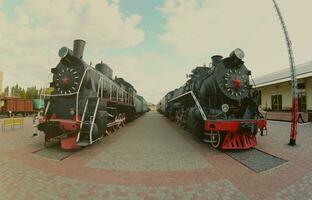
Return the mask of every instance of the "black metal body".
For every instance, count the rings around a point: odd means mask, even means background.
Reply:
[[[78,121],[82,118],[87,100],[89,100],[89,104],[86,111],[85,118],[95,116],[94,112],[97,98],[100,98],[95,121],[96,125],[94,130],[99,128],[104,129],[98,131],[105,131],[106,125],[110,120],[108,119],[114,120],[117,115],[121,113],[125,114],[128,121],[132,121],[135,116],[135,109],[134,104],[136,96],[136,91],[132,85],[121,78],[112,79],[112,71],[106,64],[100,63],[94,68],[86,63],[83,59],[83,52],[85,44],[84,40],[74,40],[74,49],[71,50],[66,47],[62,47],[59,52],[61,59],[57,66],[50,71],[53,73],[53,79],[50,85],[53,89],[52,94],[45,99],[49,104],[45,117],[48,123],[49,119],[71,120]],[[59,131],[51,131],[50,124],[46,123],[40,124],[40,129],[47,134],[50,132],[56,132],[60,135],[64,133]],[[115,111],[110,113],[110,110]]]
[[[263,117],[258,110],[257,99],[258,97],[257,92],[251,92],[252,87],[250,83],[249,77],[251,73],[244,64],[244,62],[233,53],[228,57],[224,58],[218,55],[212,57],[212,62],[209,67],[205,66],[196,67],[188,77],[190,78],[184,85],[168,93],[164,98],[165,106],[162,106],[161,112],[170,117],[180,121],[186,127],[195,132],[202,132],[203,130],[204,121],[198,107],[195,104],[193,99],[188,96],[183,96],[189,91],[193,91],[199,102],[208,120],[256,119]],[[223,105],[228,106],[228,110],[222,110]]]

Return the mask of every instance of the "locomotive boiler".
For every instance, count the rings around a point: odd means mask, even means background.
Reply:
[[[49,95],[44,94],[46,104],[43,116],[39,121],[38,130],[45,132],[45,143],[54,138],[60,138],[62,149],[73,149],[89,145],[114,131],[116,129],[121,127],[127,122],[131,121],[135,118],[136,114],[135,104],[137,96],[135,88],[129,83],[122,78],[118,77],[113,78],[113,71],[109,66],[102,62],[95,65],[95,68],[85,62],[83,59],[84,48],[86,43],[82,40],[75,40],[73,50],[63,46],[59,51],[60,61],[56,67],[51,69],[53,76],[50,86],[53,90]]]
[[[167,93],[158,105],[158,110],[163,114],[195,134],[203,137],[204,141],[210,143],[214,148],[229,149],[247,149],[256,145],[257,141],[255,136],[259,131],[262,136],[266,129],[266,121],[263,116],[261,107],[257,104],[258,95],[257,91],[252,91],[252,86],[250,82],[251,71],[248,70],[243,61],[244,53],[241,49],[235,49],[228,57],[224,58],[219,55],[212,56],[212,60],[209,66],[199,66],[192,70],[188,80],[183,86]]]

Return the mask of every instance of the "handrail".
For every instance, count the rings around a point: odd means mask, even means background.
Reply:
[[[86,72],[90,70],[90,68],[85,70],[80,82],[77,92],[76,101],[76,116],[75,114],[76,118],[76,121],[79,121],[78,117],[79,109],[79,104],[78,106],[79,102],[79,93],[84,79],[86,74]]]
[[[203,119],[203,120],[207,120],[206,114],[204,112],[201,105],[200,104],[197,98],[193,92],[192,89],[191,91],[184,93],[174,98],[167,102],[172,102],[189,94],[191,94],[192,97],[195,103],[198,108]]]
[[[73,96],[76,95],[76,121],[79,121],[78,117],[79,105],[79,95],[83,82],[88,71],[93,71],[99,75],[100,77],[98,84],[99,89],[98,87],[97,96],[99,97],[103,97],[103,96],[104,82],[106,87],[107,83],[109,86],[109,99],[112,100],[113,90],[113,86],[117,88],[117,93],[116,95],[118,100],[118,92],[120,92],[120,91],[125,94],[128,98],[126,102],[129,104],[133,103],[132,102],[130,98],[134,98],[134,95],[130,93],[132,90],[130,87],[129,93],[112,80],[106,76],[95,69],[89,66],[88,65],[84,72],[79,85],[77,92],[75,92],[67,94],[46,94],[47,92],[47,88],[49,87],[44,87],[40,95],[40,100],[43,96],[43,100],[47,97],[69,96]],[[48,78],[50,79],[51,73]]]
[[[90,130],[89,137],[90,144],[92,144],[93,140],[92,142],[92,133],[95,121],[95,120],[97,113],[99,102],[99,98],[97,98],[97,101],[94,113],[92,120],[91,126]]]
[[[86,100],[88,101],[86,101],[83,113],[81,120],[80,127],[77,137],[76,142],[78,142],[79,141],[81,132],[80,132],[82,128],[84,119],[85,117],[85,115],[88,104],[89,99]]]
[[[45,96],[49,97],[60,96],[71,96],[76,94],[79,92],[72,92],[74,93],[64,94],[53,94],[55,95],[50,94],[46,94],[43,96],[47,97]]]

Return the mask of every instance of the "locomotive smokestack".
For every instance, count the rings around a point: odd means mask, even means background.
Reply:
[[[82,59],[83,57],[84,48],[86,43],[84,40],[78,39],[76,40],[74,40],[73,49],[73,53],[75,57]]]
[[[215,55],[211,57],[212,61],[212,66],[216,66],[222,61],[223,57],[220,55]]]

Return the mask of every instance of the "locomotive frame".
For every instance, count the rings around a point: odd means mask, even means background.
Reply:
[[[239,49],[235,49],[227,58],[217,55],[212,57],[212,62],[209,68],[205,66],[195,68],[192,72],[191,78],[181,87],[167,93],[162,99],[158,105],[158,111],[163,114],[171,120],[176,122],[181,126],[188,129],[193,133],[202,137],[205,142],[210,143],[212,147],[223,149],[247,149],[257,145],[256,135],[259,129],[261,135],[267,135],[266,120],[260,107],[255,108],[257,95],[251,94],[250,90],[251,86],[247,78],[251,73],[245,66],[242,60],[244,56],[244,52]]]
[[[89,145],[101,139],[106,135],[109,135],[117,129],[123,127],[125,123],[134,120],[136,116],[135,104],[137,96],[136,91],[133,86],[121,78],[112,79],[112,71],[107,65],[102,62],[96,65],[96,69],[85,63],[82,59],[85,41],[81,40],[75,40],[73,51],[66,47],[62,47],[59,52],[61,60],[57,67],[51,69],[53,76],[53,80],[49,86],[55,88],[51,95],[44,91],[41,96],[45,99],[46,104],[44,112],[39,121],[38,130],[45,132],[45,145],[53,139],[60,139],[62,149],[75,149]],[[110,74],[106,74],[103,68],[110,69]]]

